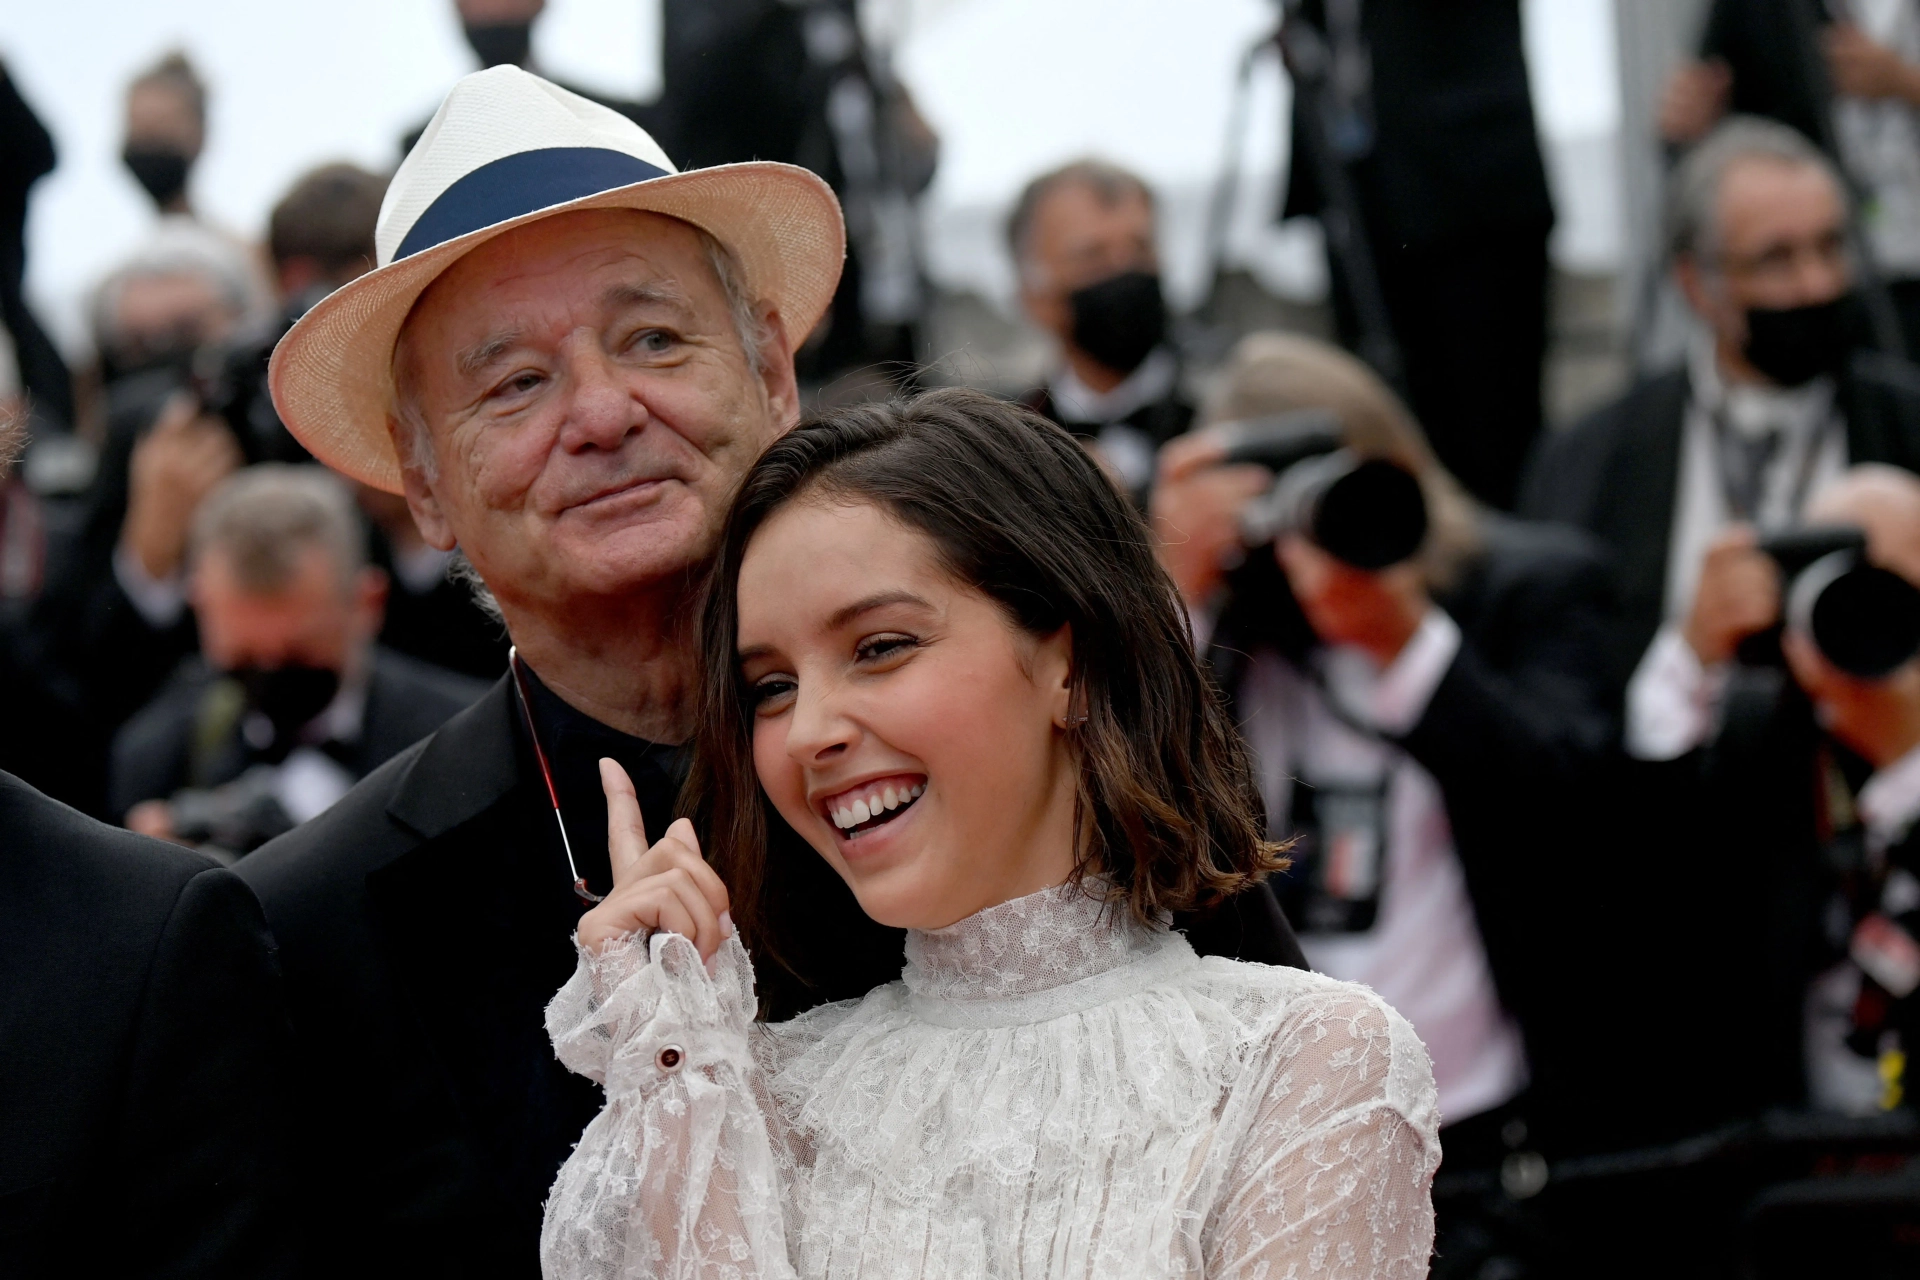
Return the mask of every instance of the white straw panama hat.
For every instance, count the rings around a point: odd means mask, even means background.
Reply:
[[[806,169],[769,162],[748,162],[679,173],[648,133],[623,116],[513,66],[501,66],[468,75],[455,85],[397,171],[382,204],[376,234],[378,266],[320,301],[279,341],[269,369],[273,401],[288,429],[317,459],[346,475],[388,492],[402,492],[401,468],[387,427],[393,393],[391,362],[396,339],[414,303],[436,277],[473,248],[500,233],[556,213],[587,209],[633,209],[669,215],[700,227],[734,254],[748,295],[779,310],[791,348],[804,340],[833,297],[845,256],[845,226],[837,199],[824,181]]]

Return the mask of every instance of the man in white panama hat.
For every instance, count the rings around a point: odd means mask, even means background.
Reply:
[[[461,551],[490,589],[519,653],[511,675],[439,733],[373,774],[324,816],[243,861],[279,942],[299,1048],[298,1105],[312,1225],[308,1249],[316,1275],[534,1275],[541,1207],[557,1167],[600,1106],[599,1089],[556,1063],[542,1025],[543,1006],[569,975],[581,898],[610,884],[597,758],[616,757],[634,779],[650,825],[668,821],[681,773],[675,747],[691,735],[690,595],[734,487],[754,456],[798,418],[792,355],[832,296],[843,255],[842,217],[828,186],[800,168],[751,163],[680,174],[636,124],[511,66],[470,75],[452,91],[394,178],[378,222],[379,267],[316,305],[277,348],[270,379],[283,420],[316,457],[351,477],[404,496],[429,542]]]
[[[825,184],[804,170],[758,162],[679,173],[637,125],[515,68],[498,66],[459,83],[394,178],[378,226],[379,267],[318,303],[279,345],[270,378],[283,421],[319,459],[366,483],[405,495],[424,537],[443,550],[458,546],[495,598],[518,654],[502,683],[431,738],[370,775],[332,810],[239,863],[278,938],[298,1040],[315,1273],[329,1275],[534,1275],[542,1204],[557,1168],[601,1103],[598,1087],[558,1066],[543,1031],[543,1007],[573,969],[572,933],[587,900],[610,885],[599,757],[623,763],[655,832],[670,818],[692,725],[691,598],[733,490],[753,458],[798,417],[792,354],[832,297],[844,250],[841,212]],[[1197,950],[1299,963],[1298,948],[1264,887],[1190,930]],[[868,939],[833,940],[852,982],[890,962]]]

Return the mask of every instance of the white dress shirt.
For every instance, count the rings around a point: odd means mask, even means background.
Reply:
[[[1120,421],[1145,406],[1166,399],[1177,388],[1180,366],[1172,350],[1164,345],[1156,348],[1127,378],[1106,392],[1093,391],[1069,366],[1063,364],[1047,386],[1057,413],[1066,422],[1091,428],[1098,449],[1130,489],[1139,490],[1153,477],[1156,446],[1147,434]]]
[[[1301,947],[1316,971],[1369,986],[1413,1024],[1431,1054],[1443,1123],[1455,1122],[1497,1107],[1524,1089],[1529,1074],[1518,1026],[1499,1001],[1437,780],[1386,736],[1404,734],[1416,726],[1462,645],[1459,627],[1445,612],[1433,607],[1394,663],[1383,671],[1360,649],[1327,650],[1322,685],[1268,650],[1254,655],[1239,691],[1240,709],[1269,814],[1289,814],[1295,778],[1321,784],[1386,782],[1386,845],[1378,914],[1372,929],[1356,933],[1300,935]]]

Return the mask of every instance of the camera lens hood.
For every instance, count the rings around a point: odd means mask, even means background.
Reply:
[[[1895,573],[1865,562],[1854,552],[1838,552],[1815,561],[1794,580],[1788,596],[1788,624],[1810,636],[1828,662],[1844,673],[1866,680],[1882,679],[1920,653],[1920,589]]]

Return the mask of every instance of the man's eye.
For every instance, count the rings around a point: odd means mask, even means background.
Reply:
[[[516,374],[502,382],[495,391],[498,395],[516,395],[525,394],[538,388],[544,381],[544,376],[536,372],[530,370]]]
[[[675,344],[674,335],[663,329],[652,329],[643,331],[636,336],[632,344],[633,348],[645,354],[664,354],[672,350]]]
[[[906,654],[918,645],[918,640],[913,636],[902,634],[887,634],[866,638],[856,649],[856,660],[862,662],[879,662]]]

